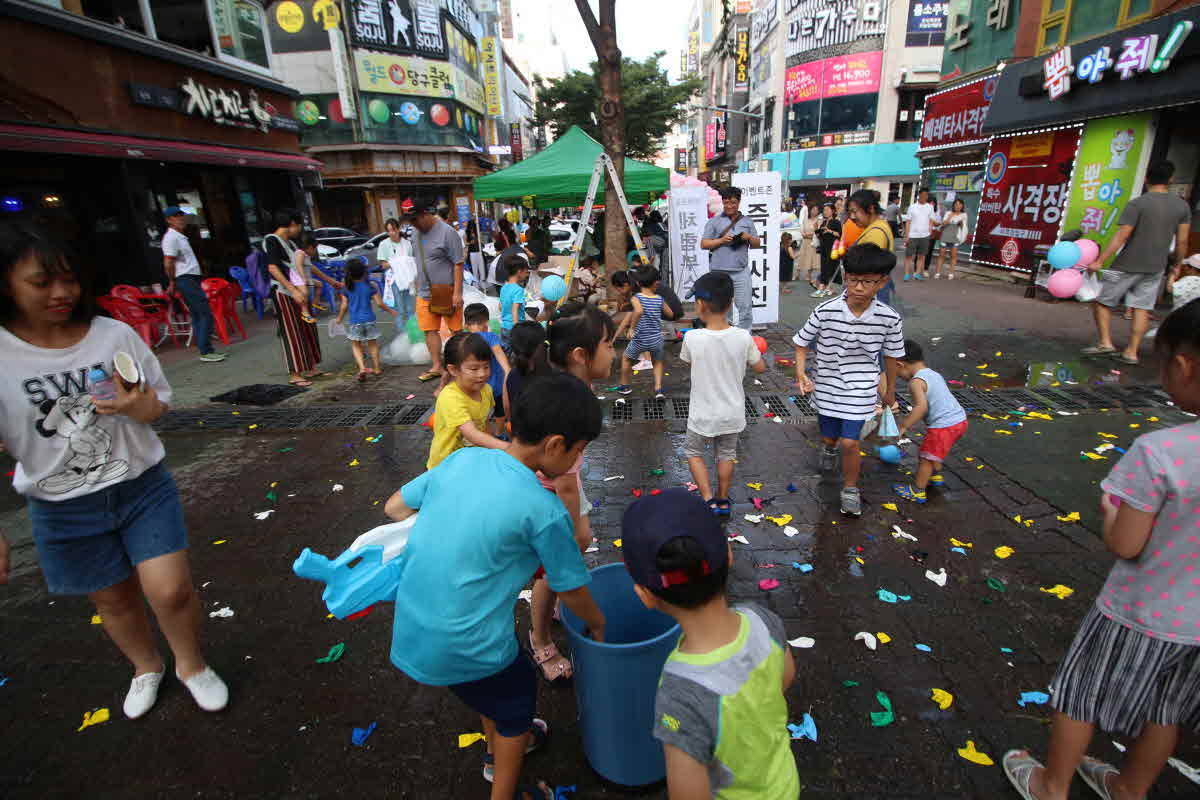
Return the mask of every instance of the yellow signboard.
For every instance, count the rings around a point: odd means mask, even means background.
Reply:
[[[503,114],[502,97],[500,83],[500,68],[499,63],[501,55],[496,37],[482,37],[481,46],[485,99],[488,116],[499,117]]]
[[[1051,154],[1054,142],[1054,133],[1023,136],[1015,138],[1012,143],[1009,158],[1014,159],[1020,159],[1044,157]]]
[[[447,62],[424,59],[416,56],[391,55],[355,50],[354,59],[360,91],[427,97],[455,99],[475,111],[484,113],[484,88],[479,82],[456,66]]]

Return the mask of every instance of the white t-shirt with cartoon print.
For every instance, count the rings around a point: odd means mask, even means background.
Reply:
[[[81,497],[112,485],[137,478],[164,458],[165,449],[152,427],[121,415],[97,415],[87,387],[87,373],[97,364],[112,374],[113,353],[121,350],[133,356],[147,385],[153,388],[164,403],[170,402],[171,390],[157,358],[130,326],[108,318],[96,317],[82,340],[70,348],[50,349],[33,346],[0,325],[0,351],[5,353],[6,380],[0,382],[0,437],[17,461],[13,482],[14,490],[23,495],[55,502]]]

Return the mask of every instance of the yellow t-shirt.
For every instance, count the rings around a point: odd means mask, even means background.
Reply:
[[[889,252],[894,250],[894,238],[889,225],[883,219],[877,219],[868,225],[857,238],[856,243],[861,244],[872,243]]]
[[[452,453],[467,445],[458,428],[466,422],[473,422],[479,430],[485,431],[487,421],[494,404],[493,393],[490,386],[484,385],[479,400],[472,399],[453,381],[441,391],[435,404],[434,434],[426,469],[432,469]]]

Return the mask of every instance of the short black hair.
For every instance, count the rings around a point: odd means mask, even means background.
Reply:
[[[399,231],[401,228],[399,220],[395,218],[388,218],[385,222],[385,230],[389,227],[394,227]]]
[[[896,257],[894,253],[883,249],[872,243],[855,244],[847,250],[843,259],[844,270],[847,275],[857,275],[876,274],[889,275],[896,265]]]
[[[719,191],[720,196],[722,199],[735,198],[740,200],[742,196],[742,191],[740,188],[733,186],[724,186]]]
[[[856,205],[866,213],[878,215],[881,212],[879,198],[879,193],[873,190],[866,189],[862,189],[850,195],[848,202]]]
[[[659,270],[652,266],[643,266],[641,269],[637,270],[634,277],[637,283],[643,287],[648,287],[661,280],[661,274]]]
[[[1172,312],[1160,325],[1155,340],[1155,351],[1167,361],[1182,351],[1186,351],[1195,357],[1200,358],[1200,299],[1195,299]]]
[[[447,340],[443,352],[443,360],[445,364],[459,367],[469,356],[481,361],[490,362],[492,357],[492,351],[486,340],[476,332],[459,331]]]
[[[490,315],[487,305],[480,303],[470,303],[464,309],[464,324],[471,325],[490,322]]]
[[[417,195],[412,198],[412,212],[413,216],[419,216],[426,213],[437,214],[437,206],[436,202],[432,197]]]
[[[346,290],[351,290],[356,283],[367,278],[367,263],[364,258],[357,256],[347,260],[346,265],[345,285]]]
[[[538,323],[531,320],[523,320],[515,324],[509,332],[508,347],[512,368],[524,377],[549,373],[551,369],[547,361],[546,352],[546,330]]]
[[[702,297],[697,293],[697,298],[704,301],[709,311],[716,313],[727,312],[732,304],[735,292],[732,276],[727,272],[716,270],[706,273],[698,279],[694,288],[708,297]]]
[[[502,258],[498,266],[497,273],[497,279],[501,282],[507,282],[511,276],[523,270],[527,270],[531,269],[530,265],[526,257],[519,253],[511,253]]]
[[[275,229],[288,227],[293,224],[303,224],[303,217],[299,212],[291,209],[282,209],[275,212],[273,216],[274,228]]]
[[[927,187],[923,186],[918,189],[917,195],[918,194],[925,193],[929,193],[930,191],[931,190]]]
[[[304,231],[299,238],[299,246],[303,249],[316,246],[318,243],[314,235],[311,231]]]
[[[725,592],[729,569],[728,560],[722,560],[718,565],[709,565],[702,547],[696,540],[688,536],[679,536],[669,540],[659,549],[656,559],[656,567],[660,574],[682,572],[689,577],[685,583],[674,584],[668,587],[648,587],[652,593],[672,605],[687,609],[697,608],[704,605],[717,595]]]
[[[566,372],[530,378],[525,382],[519,397],[509,412],[514,438],[525,444],[536,444],[553,435],[561,435],[567,448],[581,441],[594,441],[601,432],[603,415],[601,405],[587,385]]]
[[[81,264],[63,241],[46,229],[27,223],[5,222],[0,224],[0,323],[9,323],[17,313],[17,308],[8,290],[11,274],[17,263],[31,256],[48,273],[60,275],[73,275],[80,285],[80,298],[71,315],[72,321],[89,322],[95,315],[92,287],[92,270],[81,269]]]
[[[623,286],[631,284],[631,278],[629,272],[625,270],[619,270],[612,273],[610,277],[610,283],[614,286]]]
[[[1148,166],[1146,174],[1146,183],[1149,185],[1159,185],[1168,184],[1174,175],[1175,171],[1175,165],[1170,160],[1161,160],[1152,163]]]
[[[905,353],[901,360],[907,363],[924,362],[924,357],[923,348],[915,341],[911,339],[904,340]]]

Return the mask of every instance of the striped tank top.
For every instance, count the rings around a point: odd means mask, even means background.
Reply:
[[[663,344],[662,323],[662,316],[663,298],[658,295],[651,297],[640,293],[635,296],[642,306],[643,312],[638,323],[629,349],[657,349]]]

